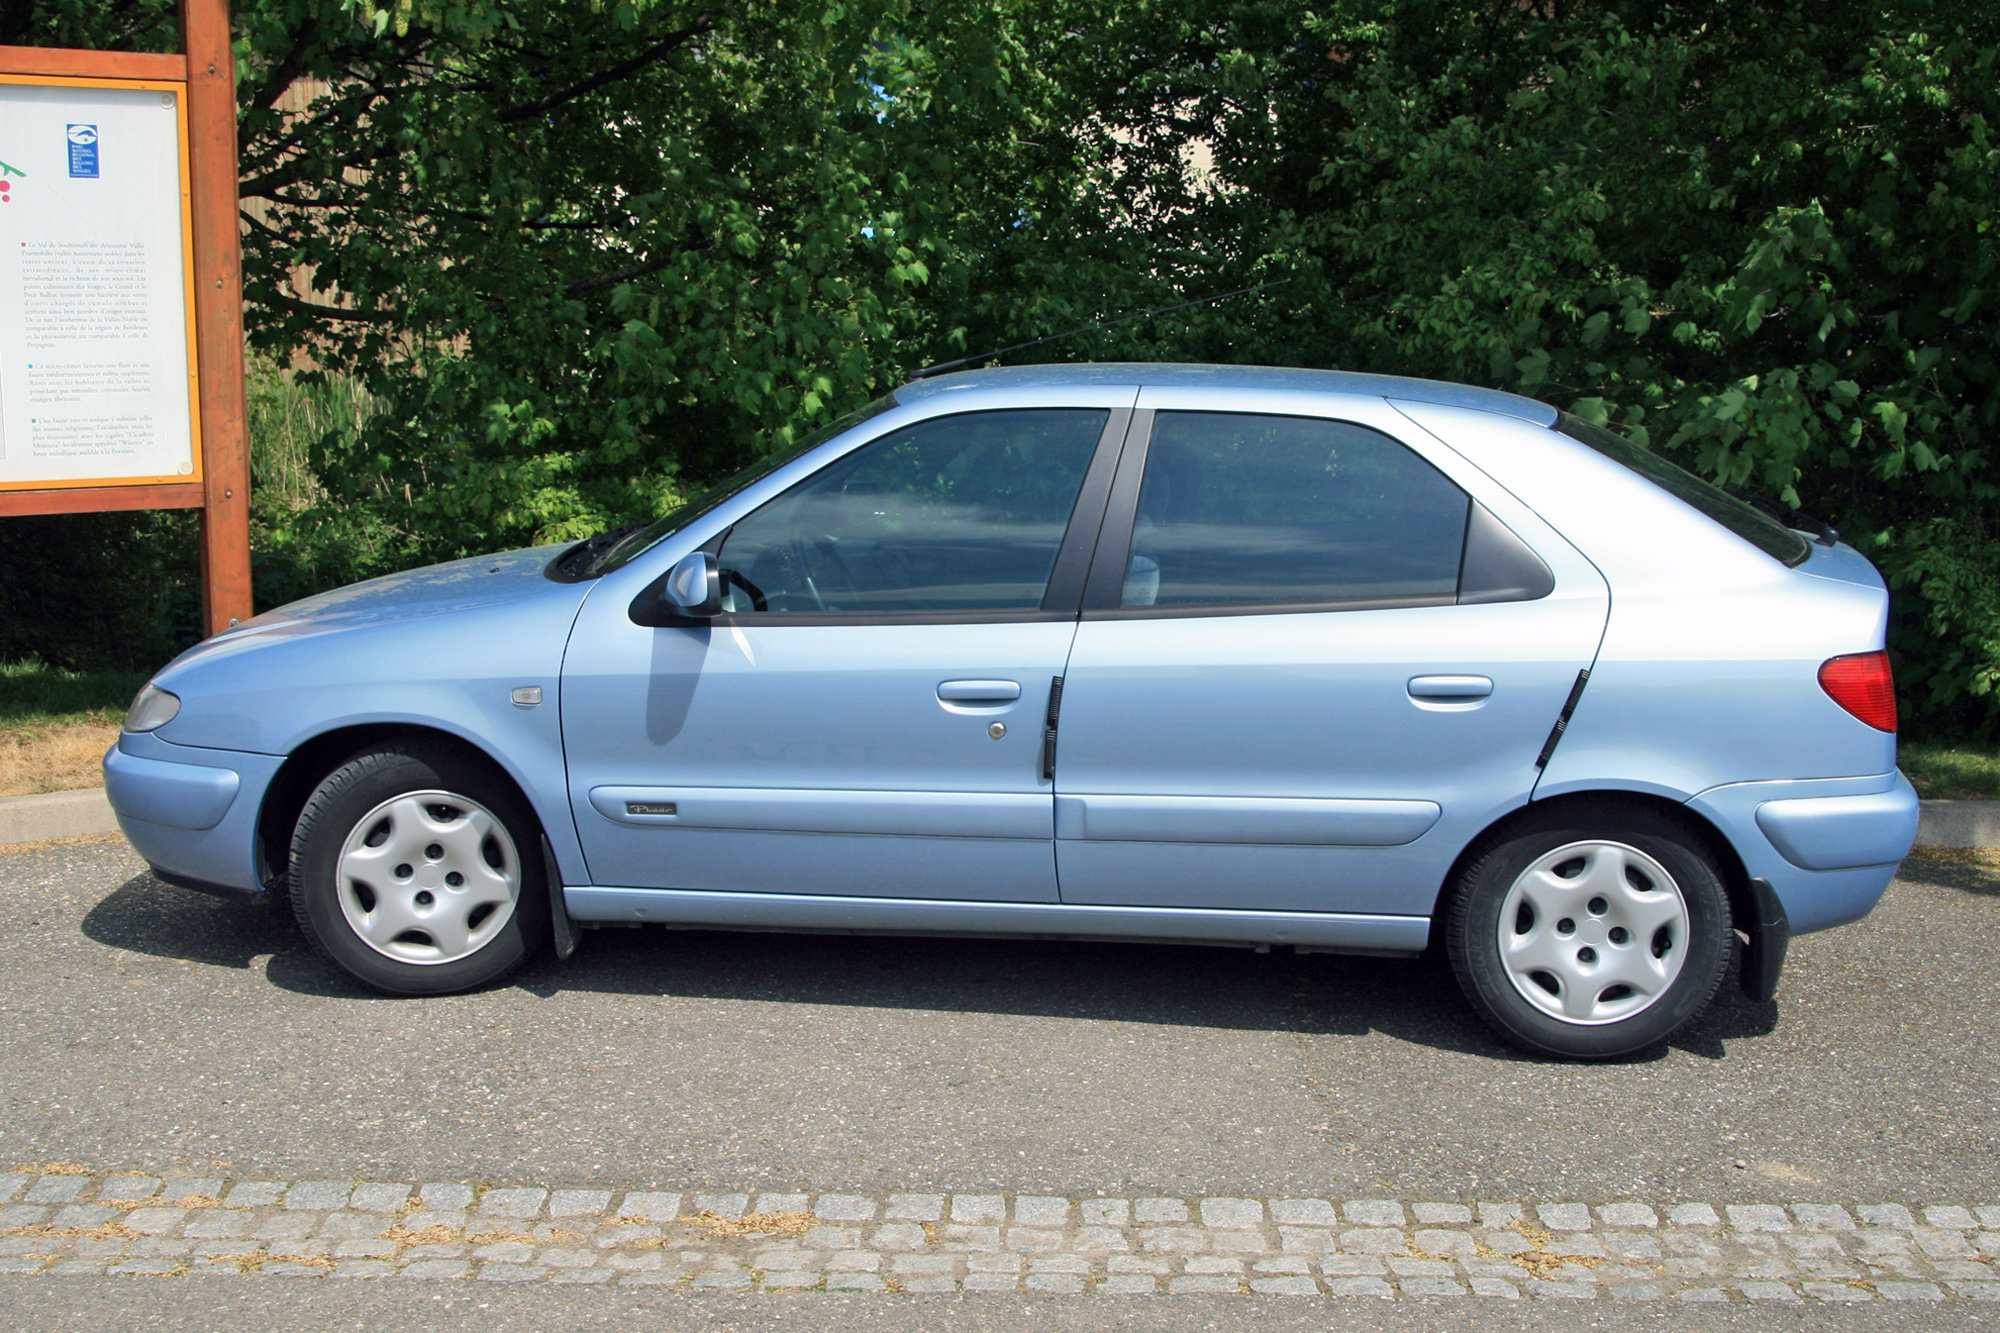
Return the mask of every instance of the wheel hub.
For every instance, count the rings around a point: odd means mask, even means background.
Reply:
[[[1503,900],[1497,927],[1502,963],[1515,990],[1539,1011],[1566,1023],[1593,1027],[1629,1018],[1652,1006],[1671,987],[1684,962],[1689,931],[1688,907],[1678,884],[1659,862],[1633,846],[1609,841],[1582,841],[1555,848],[1535,860],[1519,875]]]
[[[481,804],[451,792],[429,791],[404,794],[381,803],[355,823],[343,845],[337,870],[339,903],[346,921],[357,937],[378,953],[401,962],[433,965],[452,962],[478,952],[511,918],[519,895],[519,855],[503,824]]]

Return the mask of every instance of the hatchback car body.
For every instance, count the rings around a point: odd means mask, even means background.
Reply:
[[[914,382],[646,529],[398,574],[290,604],[195,646],[154,677],[105,764],[108,793],[130,841],[167,881],[255,897],[288,888],[306,933],[355,976],[386,991],[433,994],[492,980],[550,939],[566,954],[576,923],[1161,940],[1410,955],[1441,942],[1476,1008],[1509,1038],[1546,1052],[1603,1057],[1658,1042],[1706,1004],[1732,966],[1753,996],[1772,993],[1789,935],[1849,923],[1872,909],[1914,839],[1918,800],[1899,771],[1884,643],[1889,598],[1875,568],[1828,533],[1813,540],[1605,431],[1504,393],[1395,377],[1266,368],[1105,364],[985,370]]]

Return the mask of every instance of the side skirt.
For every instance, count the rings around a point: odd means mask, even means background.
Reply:
[[[847,897],[682,890],[568,887],[562,892],[571,918],[575,921],[761,931],[984,936],[1143,941],[1263,946],[1283,943],[1316,951],[1413,956],[1428,946],[1429,917]]]

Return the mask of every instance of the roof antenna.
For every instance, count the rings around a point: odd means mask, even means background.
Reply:
[[[1289,283],[1292,278],[1286,278],[1213,295],[1090,325],[983,353],[928,365],[912,373],[909,379],[913,382],[972,363],[985,361],[1016,351],[1133,321],[1144,319],[1186,308],[1262,291]]]

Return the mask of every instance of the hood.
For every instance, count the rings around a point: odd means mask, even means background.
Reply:
[[[567,584],[548,580],[543,572],[549,561],[570,543],[516,550],[405,571],[331,590],[270,610],[188,649],[171,666],[219,652],[240,651],[271,640],[406,621],[545,597],[579,603],[593,585],[589,583]]]

